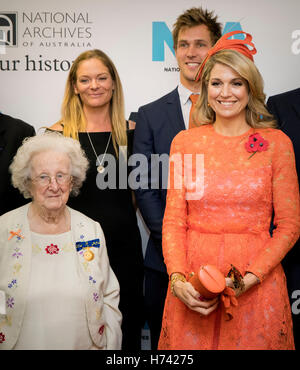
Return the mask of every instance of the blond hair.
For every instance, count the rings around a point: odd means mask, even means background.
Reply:
[[[246,109],[246,121],[251,127],[256,128],[277,127],[277,124],[273,116],[268,111],[265,104],[266,96],[264,92],[264,84],[262,76],[253,62],[248,58],[242,54],[234,50],[226,49],[218,52],[209,58],[206,63],[202,72],[201,78],[200,95],[195,107],[195,112],[194,116],[198,125],[214,123],[215,119],[215,113],[212,108],[208,105],[208,84],[213,67],[217,64],[222,64],[231,68],[245,80],[246,80],[248,86],[249,100]]]
[[[85,131],[87,124],[81,100],[79,95],[75,94],[74,87],[77,80],[77,71],[80,63],[83,61],[94,58],[100,60],[107,68],[114,83],[114,90],[110,104],[110,110],[112,129],[112,140],[117,157],[118,155],[118,146],[126,146],[127,142],[126,127],[124,98],[122,84],[115,66],[109,57],[103,52],[100,50],[97,49],[84,52],[79,55],[73,63],[68,75],[62,107],[62,118],[60,122],[63,126],[63,132],[64,136],[71,137],[78,140],[78,132]]]

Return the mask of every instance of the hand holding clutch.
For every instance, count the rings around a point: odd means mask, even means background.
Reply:
[[[192,275],[188,281],[189,281],[200,294],[200,295],[206,299],[210,299],[214,298],[224,291],[226,284],[225,278],[221,272],[216,266],[212,265],[205,265],[200,267],[199,271],[196,273],[192,273]]]
[[[197,312],[202,315],[207,316],[216,309],[219,303],[218,297],[211,299],[205,300],[199,299],[199,294],[197,290],[193,286],[190,282],[187,282],[185,276],[181,273],[172,273],[170,279],[170,283],[171,293],[180,300],[190,309]]]
[[[233,316],[232,311],[232,306],[237,306],[238,304],[235,294],[234,290],[226,285],[226,280],[224,276],[221,272],[216,266],[212,265],[205,265],[200,267],[199,271],[195,274],[194,272],[190,277],[189,281],[200,294],[203,300],[210,299],[220,296],[225,309],[226,320],[231,320]]]

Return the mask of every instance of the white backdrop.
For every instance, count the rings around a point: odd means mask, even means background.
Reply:
[[[176,59],[165,42],[165,61],[152,61],[152,32],[153,22],[163,22],[171,30],[177,16],[189,7],[201,5],[216,12],[223,26],[228,22],[240,22],[243,30],[251,33],[258,52],[254,59],[265,80],[265,90],[268,96],[298,87],[300,83],[300,0],[207,0],[198,1],[190,0],[86,0],[49,0],[1,0],[0,7],[0,40],[1,38],[1,26],[4,22],[1,16],[9,12],[17,13],[17,46],[0,48],[0,111],[21,118],[38,128],[46,124],[51,124],[60,118],[60,109],[67,73],[60,69],[67,69],[67,61],[71,62],[78,54],[87,49],[100,48],[110,56],[116,65],[123,83],[126,100],[126,114],[137,110],[139,106],[159,97],[176,86],[178,79]],[[33,62],[26,64],[26,60],[35,60],[37,69],[42,65],[42,71],[33,71]],[[46,60],[52,61],[52,70],[48,72],[46,64]],[[7,70],[7,63],[12,70],[14,59],[17,71]],[[75,22],[70,21],[74,15]],[[66,20],[66,13],[70,16]]]
[[[119,72],[123,84],[126,101],[126,116],[139,107],[167,93],[177,85],[178,75],[176,60],[168,45],[164,42],[164,57],[159,61],[153,61],[153,47],[156,51],[165,36],[170,33],[177,16],[192,6],[201,6],[215,11],[224,27],[230,22],[239,22],[243,30],[252,34],[258,53],[253,57],[265,80],[265,91],[268,96],[300,87],[300,0],[204,0],[200,1],[188,0],[56,0],[49,1],[39,0],[0,0],[0,40],[8,36],[11,46],[0,46],[0,111],[26,121],[34,126],[37,130],[42,126],[52,124],[60,118],[60,108],[69,66],[78,54],[88,49],[97,48],[101,49],[111,57]],[[162,22],[165,32],[156,42],[152,36],[156,22]],[[145,244],[145,232],[142,238]]]

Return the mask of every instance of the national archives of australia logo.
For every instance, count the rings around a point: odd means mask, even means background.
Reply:
[[[1,11],[0,9],[0,45],[2,45],[12,47],[17,46],[17,12],[9,12]]]

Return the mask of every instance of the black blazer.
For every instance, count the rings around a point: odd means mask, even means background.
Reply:
[[[300,179],[300,88],[293,90],[276,95],[269,98],[267,102],[267,107],[277,120],[281,130],[287,134],[293,142],[296,160],[296,164],[298,176]]]
[[[145,257],[145,266],[162,272],[166,272],[166,268],[163,260],[162,249],[162,225],[166,202],[167,189],[163,187],[163,181],[166,182],[168,177],[167,168],[164,167],[164,173],[155,160],[151,159],[151,154],[156,154],[160,155],[165,154],[169,155],[171,143],[176,134],[185,128],[177,87],[176,89],[159,99],[144,106],[140,107],[136,119],[136,125],[134,137],[133,154],[143,153],[147,159],[147,169],[144,165],[139,168],[142,172],[141,183],[148,189],[137,188],[135,192],[137,203],[144,221],[150,232],[150,236],[148,242]],[[152,174],[158,172],[159,176],[151,180],[151,165],[152,167]]]
[[[293,143],[295,153],[296,165],[298,175],[298,179],[300,179],[300,88],[286,92],[270,97],[267,102],[267,106],[269,110],[275,117],[281,130],[288,135]],[[290,264],[298,264],[300,268],[300,238],[296,244],[286,256],[283,261],[283,266],[287,275],[290,273]],[[298,278],[298,290],[300,285],[300,275]]]
[[[8,170],[13,158],[22,142],[25,137],[34,136],[35,132],[34,128],[21,120],[0,113],[0,215],[27,203],[29,200],[25,200],[18,190],[11,185],[11,176]]]

